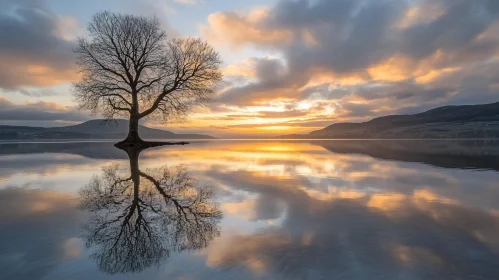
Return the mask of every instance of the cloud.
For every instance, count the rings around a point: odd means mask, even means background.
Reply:
[[[203,30],[205,36],[212,41],[218,43],[229,43],[238,48],[243,46],[248,43],[260,44],[264,46],[271,45],[274,43],[288,43],[291,39],[292,34],[286,30],[270,29],[262,29],[257,26],[259,18],[251,17],[256,13],[250,14],[247,18],[242,17],[238,14],[233,12],[219,12],[209,16],[208,20],[210,27]]]
[[[276,58],[251,58],[251,65],[243,64],[245,68],[241,67],[241,64],[236,65],[228,68],[244,69],[241,73],[250,73],[253,80],[242,86],[234,86],[223,92],[217,99],[218,102],[233,105],[249,105],[263,103],[272,100],[281,100],[301,98],[299,89],[305,85],[309,78],[309,74],[297,75],[291,72],[284,62]]]
[[[238,49],[247,48],[276,53],[278,58],[255,58],[227,67],[233,75],[239,74],[240,80],[221,93],[218,102],[243,108],[247,106],[268,106],[277,102],[329,104],[321,108],[333,108],[318,113],[324,118],[329,117],[331,122],[364,120],[385,114],[412,111],[405,108],[417,108],[421,110],[449,104],[483,103],[497,101],[499,68],[499,6],[496,1],[484,0],[471,1],[431,0],[407,1],[345,0],[294,0],[290,1],[280,1],[271,7],[258,8],[247,13],[221,12],[210,15],[208,25],[202,29],[204,36],[214,44],[228,46]],[[342,107],[351,113],[342,113]]]
[[[17,92],[27,96],[34,97],[41,97],[54,96],[58,94],[52,89],[44,88],[36,88],[28,89],[25,88],[17,90]]]
[[[75,121],[84,121],[89,119],[88,116],[75,110],[73,107],[64,106],[56,103],[40,101],[32,102],[22,105],[18,105],[14,104],[2,97],[0,97],[0,121],[12,123],[18,122],[29,121],[33,122],[48,121],[52,122],[59,121],[64,121],[68,122]]]
[[[32,0],[19,1],[5,0],[0,3],[1,10],[0,15],[0,88],[9,89],[15,89],[27,86],[46,86],[69,82],[76,78],[76,71],[73,59],[73,44],[72,29],[77,27],[77,21],[70,17],[62,17],[49,11],[42,1]]]
[[[191,5],[199,3],[199,1],[197,0],[175,0],[173,1],[178,3]]]

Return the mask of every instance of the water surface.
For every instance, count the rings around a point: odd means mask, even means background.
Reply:
[[[499,141],[199,141],[187,146],[172,146],[140,151],[122,151],[105,142],[41,143],[0,143],[0,279],[334,279],[499,279]]]

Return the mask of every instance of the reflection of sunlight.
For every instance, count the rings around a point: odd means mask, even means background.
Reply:
[[[269,141],[262,143],[241,143],[226,145],[215,145],[209,149],[168,150],[152,151],[156,157],[167,157],[180,160],[176,163],[192,164],[192,162],[201,163],[198,168],[202,170],[214,165],[221,165],[226,166],[226,170],[242,170],[256,172],[262,176],[277,176],[283,178],[295,177],[298,175],[303,175],[311,177],[319,176],[323,177],[330,176],[338,176],[336,169],[346,168],[349,163],[343,159],[352,158],[359,160],[363,157],[351,156],[345,156],[339,155],[331,158],[326,151],[321,147],[309,145],[305,143],[278,143]]]
[[[149,150],[143,153],[142,160],[144,167],[151,168],[162,166],[167,158],[169,163],[196,166],[196,171],[207,181],[212,180],[210,172],[232,176],[233,172],[240,172],[238,179],[244,174],[251,183],[266,185],[270,188],[285,188],[290,191],[298,190],[309,197],[321,201],[331,201],[337,199],[357,199],[374,194],[369,200],[369,207],[391,212],[405,200],[409,200],[423,208],[427,202],[460,203],[465,199],[469,202],[469,196],[462,197],[463,188],[452,189],[436,187],[443,186],[461,186],[465,182],[450,172],[439,172],[430,168],[416,168],[392,161],[379,161],[368,156],[352,154],[333,154],[322,147],[305,142],[283,142],[279,141],[249,142],[225,142],[219,141],[208,145],[196,144],[185,147]],[[62,160],[78,160],[76,169],[64,164],[55,164],[39,170],[33,170],[33,174],[43,173],[44,177],[19,174],[6,180],[2,185],[22,185],[26,182],[49,184],[52,189],[67,189],[69,182],[79,181],[79,178],[87,178],[102,166],[117,161],[107,160],[92,160],[91,164],[86,161],[80,161],[81,156],[67,155],[57,155]],[[42,201],[32,207],[37,211],[46,211],[51,206]],[[220,189],[229,192],[234,185],[220,180]],[[245,219],[251,220],[254,214],[246,214]],[[407,191],[413,192],[413,196],[406,195]],[[404,190],[404,186],[411,189]],[[477,192],[476,197],[481,197]]]
[[[404,187],[409,187],[408,191],[415,192],[410,199],[419,204],[429,201],[435,201],[447,203],[469,200],[469,196],[455,199],[462,194],[455,192],[461,189],[435,188],[439,186],[459,186],[463,184],[463,180],[450,172],[442,172],[429,168],[419,168],[393,161],[380,161],[368,156],[353,154],[333,154],[318,145],[311,145],[306,142],[282,142],[278,141],[250,142],[243,141],[239,142],[218,142],[210,143],[209,148],[202,145],[193,145],[184,149],[159,149],[145,152],[145,160],[149,165],[162,164],[162,158],[168,158],[173,163],[177,164],[196,165],[196,169],[200,172],[215,172],[228,175],[234,172],[242,172],[251,178],[252,183],[270,184],[280,188],[299,189],[312,198],[323,201],[341,198],[355,199],[374,192],[379,195],[371,198],[370,207],[389,211],[397,207],[406,196]],[[229,189],[234,186],[228,185]]]
[[[295,146],[289,145],[277,145],[273,144],[275,145],[263,146],[265,147],[259,147],[259,149],[257,150],[263,151],[280,152],[284,152],[297,151]]]

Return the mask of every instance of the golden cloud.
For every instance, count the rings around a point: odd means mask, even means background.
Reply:
[[[79,76],[75,65],[71,65],[62,67],[53,65],[49,62],[31,60],[30,58],[14,57],[8,57],[0,56],[1,64],[0,69],[0,84],[7,88],[40,87],[57,85],[67,83],[78,80]]]
[[[248,15],[242,15],[235,13],[221,12],[212,14],[208,17],[209,27],[205,27],[202,31],[205,38],[216,44],[231,44],[237,47],[241,47],[250,43],[262,44],[283,43],[288,43],[291,41],[292,33],[286,30],[264,30],[257,27],[254,25],[266,17],[266,12],[260,8],[256,10],[254,10]]]

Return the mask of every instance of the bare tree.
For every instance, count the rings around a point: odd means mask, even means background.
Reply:
[[[139,120],[145,118],[154,118],[165,122],[182,120],[195,105],[207,104],[215,94],[215,88],[222,78],[219,54],[207,43],[199,39],[192,38],[176,39],[168,39],[158,20],[137,16],[103,12],[95,15],[88,26],[89,38],[79,38],[76,51],[81,80],[73,84],[74,94],[80,108],[101,114],[108,119],[119,117],[129,117],[129,136],[121,143],[130,143],[139,144],[143,142],[138,134]]]

